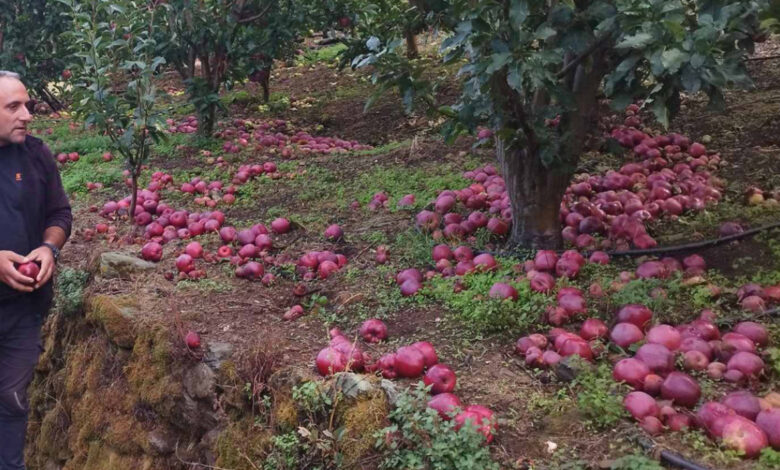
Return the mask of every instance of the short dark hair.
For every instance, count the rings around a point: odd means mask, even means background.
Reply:
[[[11,78],[19,80],[21,79],[20,75],[18,73],[4,70],[0,70],[0,78]]]

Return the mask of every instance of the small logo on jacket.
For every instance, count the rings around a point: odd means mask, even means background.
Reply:
[[[16,173],[15,176],[15,180],[18,182],[22,181],[22,174],[20,173]]]

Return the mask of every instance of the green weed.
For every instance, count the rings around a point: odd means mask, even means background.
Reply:
[[[291,105],[291,101],[289,95],[283,93],[276,92],[269,94],[269,99],[267,103],[260,104],[257,109],[262,114],[278,115],[290,109]]]
[[[601,362],[594,370],[584,365],[579,369],[583,371],[575,380],[574,385],[578,386],[577,403],[579,409],[584,418],[587,425],[596,429],[609,429],[628,415],[622,403],[625,386],[614,381],[610,365]]]
[[[496,470],[500,467],[491,457],[488,447],[484,445],[484,437],[471,425],[467,425],[456,431],[454,420],[444,420],[432,409],[426,406],[429,397],[425,388],[420,384],[410,392],[405,390],[400,393],[395,408],[390,414],[391,425],[376,434],[377,446],[382,453],[382,461],[379,468],[404,470],[414,468],[477,470]]]
[[[307,50],[303,55],[296,59],[296,65],[313,65],[319,63],[333,63],[341,52],[347,49],[346,45],[342,43],[337,43],[335,44],[314,49]]]
[[[299,468],[299,454],[302,444],[295,432],[290,432],[285,434],[272,436],[272,449],[263,463],[263,470],[291,470]],[[305,451],[309,449],[302,449]]]
[[[542,416],[561,415],[572,406],[573,402],[570,395],[568,388],[559,388],[555,393],[549,394],[542,392],[534,392],[529,395],[524,393],[522,398],[524,402],[527,411],[535,415]]]
[[[755,470],[765,470],[776,469],[780,468],[780,451],[773,450],[772,448],[767,447],[762,451]]]
[[[551,302],[547,296],[532,291],[528,280],[519,282],[512,279],[513,275],[512,263],[508,263],[504,260],[499,260],[501,268],[491,272],[469,274],[459,279],[436,277],[423,289],[424,294],[441,303],[465,322],[480,332],[510,331],[522,333],[540,325],[544,317],[545,307]],[[489,289],[497,282],[505,282],[511,285],[517,290],[518,296],[517,301],[492,299],[488,297]],[[456,282],[462,290],[455,292]]]
[[[176,287],[177,290],[195,290],[205,294],[212,293],[223,293],[231,291],[233,288],[231,284],[225,281],[210,279],[206,278],[206,279],[193,280],[187,279],[177,282]]]
[[[90,277],[88,272],[71,268],[64,268],[58,274],[56,278],[55,302],[57,310],[66,316],[72,316],[80,312],[83,306],[84,294],[84,290]]]
[[[713,464],[718,468],[729,468],[734,464],[743,460],[734,450],[725,450],[720,447],[701,430],[690,430],[683,433],[679,433],[679,438],[685,446],[689,447],[700,453],[703,457],[704,462]]]
[[[441,190],[448,189],[457,189],[469,185],[468,181],[460,175],[460,167],[452,163],[447,163],[431,168],[379,168],[369,173],[364,173],[359,176],[356,187],[359,188],[357,199],[361,204],[367,204],[377,192],[386,192],[389,198],[389,211],[398,211],[397,203],[406,194],[415,194],[415,202],[411,209],[421,209],[430,203]]]
[[[431,237],[413,228],[397,235],[390,249],[393,259],[398,259],[399,264],[410,266],[425,266],[431,263],[431,251],[435,243]]]
[[[664,467],[662,466],[656,461],[640,454],[635,454],[622,457],[614,461],[610,466],[610,470],[664,470]]]

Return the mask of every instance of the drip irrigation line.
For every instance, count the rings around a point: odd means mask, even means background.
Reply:
[[[780,222],[776,222],[745,231],[740,233],[719,238],[666,247],[638,250],[612,251],[607,253],[611,256],[637,256],[661,254],[683,251],[687,251],[711,247],[753,236],[763,231],[780,228]]]
[[[694,462],[689,461],[680,455],[663,449],[660,453],[660,459],[661,463],[686,470],[710,470],[706,467],[704,467]]]
[[[659,448],[655,442],[655,441],[644,438],[639,438],[638,441],[639,445],[644,449],[658,456],[660,461],[663,465],[686,470],[711,470],[709,469],[687,459],[679,454]]]
[[[780,59],[780,55],[769,55],[771,56],[751,57],[746,59],[746,61],[750,62],[761,61]]]
[[[780,222],[777,222],[768,224],[736,234],[718,238],[701,241],[650,249],[622,250],[605,251],[610,257],[633,257],[653,255],[659,255],[677,252],[691,251],[715,246],[736,241],[753,236],[764,231],[780,228]],[[535,250],[508,250],[495,252],[491,251],[482,251],[485,253],[501,256],[512,255],[525,258]],[[581,253],[587,257],[594,252],[591,251]],[[552,250],[559,254],[567,250]]]

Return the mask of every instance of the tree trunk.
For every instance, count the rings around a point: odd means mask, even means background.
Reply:
[[[261,81],[261,85],[263,90],[263,97],[264,103],[268,104],[270,97],[270,77],[272,66],[273,65],[269,65],[263,68],[264,74]]]
[[[407,31],[405,34],[406,39],[407,53],[407,59],[413,59],[419,57],[419,50],[417,45],[416,36],[413,32]]]
[[[131,202],[129,214],[129,219],[132,224],[135,220],[135,211],[137,202],[138,182],[138,177],[137,172],[134,168],[131,174]]]
[[[49,105],[52,111],[56,112],[61,111],[64,107],[61,102],[44,87],[39,87],[37,90],[37,94]]]
[[[509,245],[537,249],[556,249],[562,247],[561,226],[559,218],[560,204],[572,174],[564,168],[554,167],[546,168],[538,155],[529,155],[525,149],[506,149],[503,141],[496,139],[496,153],[501,166],[512,207],[512,225],[510,237],[508,241]]]

